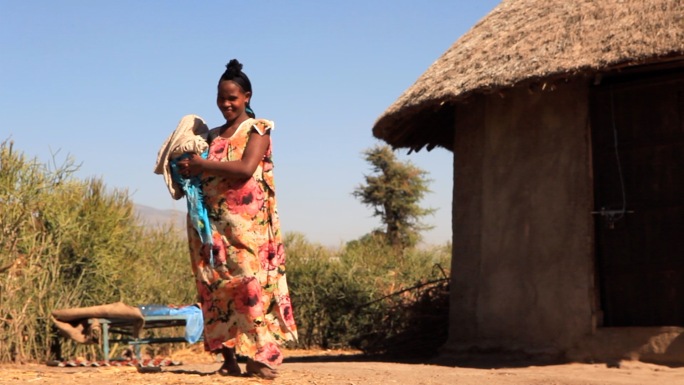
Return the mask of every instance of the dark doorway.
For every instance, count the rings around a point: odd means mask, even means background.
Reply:
[[[684,326],[684,68],[674,70],[636,74],[608,79],[592,89],[590,105],[595,195],[596,257],[603,326]]]

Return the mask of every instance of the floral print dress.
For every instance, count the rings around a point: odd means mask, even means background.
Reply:
[[[192,264],[204,317],[204,342],[206,350],[215,351],[224,347],[235,348],[236,354],[250,358],[274,368],[282,363],[281,344],[286,341],[296,340],[297,335],[285,273],[285,256],[276,204],[271,144],[251,179],[243,180],[212,176],[202,178],[203,197],[211,222],[213,246],[203,245],[199,236],[192,226],[188,226],[188,237]],[[218,128],[212,130],[208,159],[216,161],[229,161],[241,159],[251,132],[255,131],[263,135],[273,128],[273,122],[262,119],[249,119],[242,123],[230,138],[218,137]]]

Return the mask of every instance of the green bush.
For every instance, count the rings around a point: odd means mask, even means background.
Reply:
[[[425,327],[434,334],[434,323],[437,318],[444,320],[448,315],[448,273],[436,267],[449,265],[451,245],[426,249],[412,249],[399,254],[383,238],[370,235],[349,243],[340,250],[332,250],[308,243],[302,234],[286,234],[285,244],[288,255],[288,282],[291,288],[293,305],[299,329],[299,346],[303,348],[317,347],[328,348],[357,348],[369,353],[377,354],[392,353],[389,341],[406,340],[407,336],[420,334],[414,330],[416,326]],[[420,311],[411,309],[426,300],[445,303],[445,295],[447,307],[432,313],[431,325],[419,322]],[[435,334],[439,340],[432,343],[430,336],[422,336],[421,345],[433,350],[444,342],[446,327],[443,334]]]

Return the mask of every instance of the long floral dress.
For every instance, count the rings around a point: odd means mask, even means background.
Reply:
[[[286,341],[296,340],[297,334],[285,273],[285,256],[276,204],[271,143],[268,150],[251,178],[245,181],[213,176],[202,178],[203,197],[211,222],[213,246],[203,245],[196,231],[192,226],[188,226],[188,237],[192,264],[205,321],[204,342],[206,350],[215,351],[224,347],[235,348],[236,354],[250,358],[274,368],[282,363],[281,344]],[[255,131],[262,135],[273,128],[273,122],[262,119],[248,119],[240,125],[234,134],[228,139],[219,136],[216,128],[210,135],[211,140],[208,159],[216,161],[229,161],[241,159],[251,132]]]

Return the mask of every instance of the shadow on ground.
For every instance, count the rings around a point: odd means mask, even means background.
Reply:
[[[532,357],[519,355],[495,354],[473,354],[457,356],[449,355],[419,356],[377,355],[361,354],[325,355],[318,355],[286,357],[284,363],[307,363],[346,362],[377,362],[411,364],[422,365],[435,365],[449,367],[457,367],[485,369],[517,368],[535,366],[544,366],[566,364],[570,362],[568,360],[555,357]],[[609,367],[611,363],[606,363]]]

